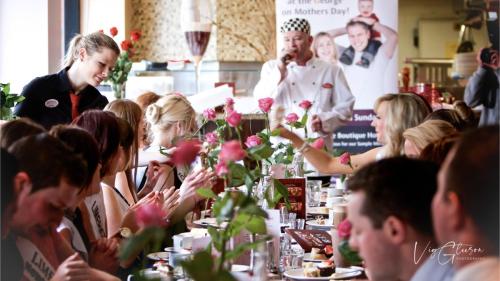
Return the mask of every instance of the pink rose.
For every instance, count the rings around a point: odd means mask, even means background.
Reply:
[[[213,132],[208,132],[210,133],[205,134],[205,140],[206,140],[208,144],[213,145],[217,144],[218,140],[218,138],[217,134]]]
[[[215,167],[215,171],[217,175],[218,176],[220,177],[225,175],[229,173],[229,170],[226,163],[222,160],[218,162]]]
[[[110,33],[112,37],[115,37],[118,33],[118,29],[116,27],[112,27],[111,29],[110,27]]]
[[[201,148],[200,140],[183,140],[178,143],[172,155],[171,160],[176,166],[185,165],[191,164],[197,156]]]
[[[226,106],[232,106],[234,105],[234,101],[233,99],[229,97],[230,98],[226,98],[225,103]]]
[[[348,239],[350,236],[352,226],[349,220],[345,219],[339,224],[338,229],[338,234],[339,238],[344,239]]]
[[[341,164],[346,165],[350,165],[351,160],[350,158],[350,154],[347,152],[346,152],[342,154],[339,158]]]
[[[165,225],[164,216],[165,218],[166,214],[161,208],[158,204],[151,203],[146,205],[141,205],[136,209],[135,214],[136,219],[137,223],[140,227],[149,227],[158,226],[160,227]]]
[[[225,106],[225,110],[227,114],[228,113],[234,110],[234,100],[231,98],[226,98]]]
[[[226,117],[227,118],[225,118],[228,123],[231,127],[236,127],[240,124],[241,120],[241,114],[240,114],[235,111],[230,111]]]
[[[274,102],[274,99],[267,97],[268,98],[263,98],[258,100],[259,107],[264,113],[268,113],[270,110]]]
[[[297,114],[295,113],[292,113],[288,114],[285,118],[285,119],[288,124],[292,124],[297,122],[299,118]]]
[[[247,137],[245,144],[248,148],[257,146],[261,144],[262,144],[262,142],[261,138],[255,135],[254,135]]]
[[[203,111],[203,115],[206,120],[208,120],[212,121],[216,119],[216,113],[214,109],[206,109]]]
[[[324,139],[320,137],[321,138],[316,139],[311,145],[313,147],[317,149],[323,149],[324,145]]]
[[[312,103],[308,100],[304,100],[299,103],[299,107],[303,108],[304,110],[308,110],[312,105]]]
[[[243,159],[246,155],[246,151],[242,149],[241,145],[240,145],[239,141],[235,140],[225,142],[222,146],[220,154],[219,153],[219,158],[224,161],[238,161]]]

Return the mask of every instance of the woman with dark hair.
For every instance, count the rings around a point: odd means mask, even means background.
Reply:
[[[114,173],[112,170],[114,166],[115,156],[118,150],[119,145],[120,131],[117,119],[113,113],[96,110],[88,110],[73,121],[73,124],[89,132],[97,142],[99,153],[99,160],[101,165],[100,174],[100,182],[104,176]],[[83,219],[86,232],[90,240],[95,240],[108,237],[105,208],[102,191],[99,187],[99,192],[86,197],[83,202],[79,207],[82,212]]]
[[[16,141],[26,136],[33,135],[40,133],[45,132],[45,129],[40,125],[34,122],[28,118],[20,118],[18,119],[12,120],[5,123],[0,126],[0,146],[5,149],[9,149],[7,148]]]

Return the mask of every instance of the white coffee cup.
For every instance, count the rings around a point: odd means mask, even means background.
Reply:
[[[338,204],[343,203],[343,197],[341,196],[333,196],[331,197],[327,197],[326,203],[326,207],[328,208],[332,208],[335,204]]]
[[[343,195],[344,191],[342,189],[334,188],[328,188],[328,197],[341,196]]]
[[[173,242],[174,248],[179,249],[191,249],[192,245],[193,238],[193,234],[189,232],[185,232],[187,233],[181,233],[173,236]]]

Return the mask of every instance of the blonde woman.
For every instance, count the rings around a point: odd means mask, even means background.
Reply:
[[[115,65],[120,49],[112,38],[100,32],[96,32],[85,35],[76,35],[70,42],[63,68],[59,73],[36,78],[26,85],[21,93],[26,99],[15,108],[15,115],[22,117],[27,117],[47,128],[57,124],[68,124],[84,111],[90,109],[102,109],[109,102],[96,88],[109,74]]]
[[[281,128],[280,136],[289,139],[292,143],[319,172],[326,174],[349,174],[363,166],[371,162],[384,158],[401,155],[404,153],[404,142],[403,133],[406,129],[417,126],[430,112],[431,108],[421,97],[414,94],[406,93],[399,94],[387,94],[380,97],[376,100],[374,110],[376,115],[371,125],[376,129],[377,141],[383,145],[360,154],[351,156],[351,163],[354,170],[348,165],[341,164],[339,157],[333,157],[324,151],[314,148],[295,134],[284,128]]]
[[[418,157],[423,149],[429,144],[437,141],[444,137],[452,135],[457,133],[457,131],[452,124],[445,121],[439,120],[428,120],[415,127],[407,129],[403,134],[404,139],[405,137],[404,147],[405,155],[412,157]]]
[[[325,32],[320,32],[314,36],[313,44],[311,48],[314,54],[314,56],[324,61],[332,63],[338,66],[338,56],[336,48],[333,37],[329,33]]]
[[[149,124],[150,132],[151,145],[148,150],[158,151],[161,147],[169,149],[174,147],[176,142],[184,138],[189,137],[197,130],[196,115],[194,110],[187,99],[182,94],[168,94],[149,106],[145,113],[146,119]],[[175,212],[172,219],[176,222],[181,221],[187,213],[193,209],[196,204],[201,198],[195,194],[195,190],[201,187],[211,186],[210,178],[214,175],[211,171],[204,169],[197,169],[190,172],[178,170],[175,167],[165,171],[164,178],[158,180],[159,184],[164,181],[167,181],[166,185],[170,186],[171,181],[180,191],[181,203]]]

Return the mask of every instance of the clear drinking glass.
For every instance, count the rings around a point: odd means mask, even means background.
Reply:
[[[307,191],[306,193],[308,205],[310,207],[318,207],[320,206],[321,188],[321,181],[315,180],[310,180],[308,181],[307,182]]]
[[[304,251],[302,248],[298,247],[299,248],[292,248],[283,251],[281,257],[280,268],[281,272],[284,272],[291,269],[297,269],[302,268],[303,259],[304,257]]]

